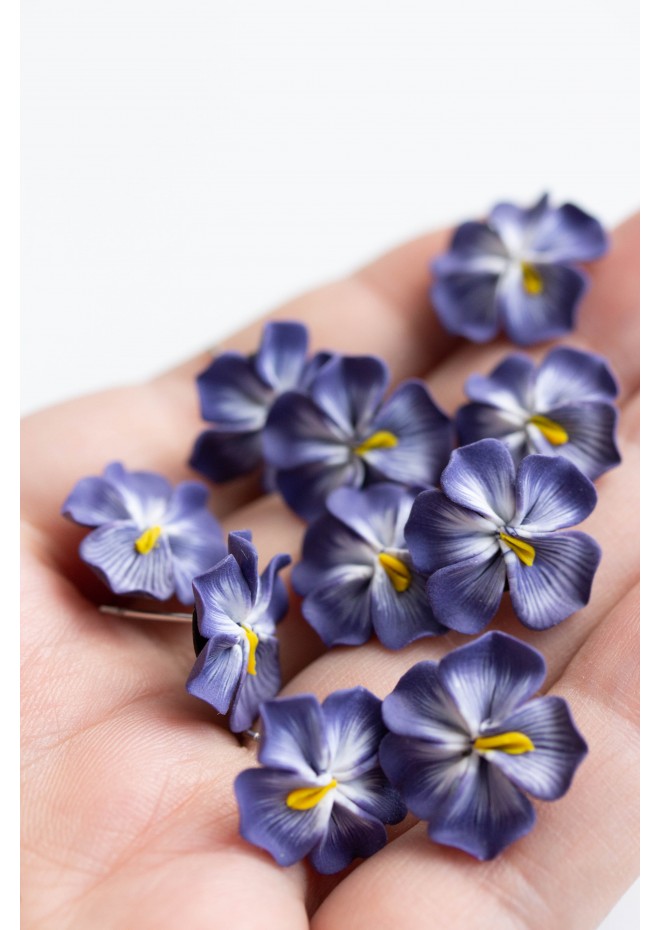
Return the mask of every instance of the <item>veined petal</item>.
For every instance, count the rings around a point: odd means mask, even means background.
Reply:
[[[328,745],[324,729],[324,719],[320,704],[315,696],[303,694],[265,702],[261,709],[264,734],[258,750],[259,761],[264,765],[295,772],[308,783],[315,784],[318,775],[327,771],[330,759]]]
[[[307,328],[301,322],[273,321],[265,324],[260,345],[254,359],[255,370],[265,383],[280,391],[297,387],[303,374],[308,344]]]
[[[238,563],[233,555],[227,555],[219,564],[209,571],[196,577],[193,582],[199,629],[202,636],[208,638],[227,631],[229,622],[239,625],[248,617],[252,607],[252,594]]]
[[[260,577],[251,622],[258,632],[268,632],[273,633],[277,624],[283,619],[288,609],[289,603],[288,593],[284,582],[279,576],[279,572],[291,563],[291,557],[287,554],[277,554],[270,561]]]
[[[464,646],[457,648],[443,658],[438,668],[438,679],[440,686],[460,708],[472,736],[476,737],[489,720],[498,721],[505,720],[538,691],[544,680],[546,672],[545,661],[538,651],[511,636],[500,632],[491,632]]]
[[[247,841],[268,851],[281,866],[291,865],[306,856],[321,840],[326,832],[333,804],[331,792],[318,804],[307,810],[297,810],[287,806],[286,799],[291,792],[303,786],[299,774],[281,771],[275,768],[249,769],[240,773],[234,784],[240,812],[239,832]]]
[[[427,581],[427,595],[436,619],[447,628],[468,634],[481,632],[494,617],[501,601],[506,579],[504,559],[499,553],[489,557],[481,554],[438,570]]]
[[[204,420],[217,424],[226,432],[248,432],[259,430],[263,427],[269,407],[274,396],[272,386],[262,380],[255,370],[253,358],[244,356],[235,352],[227,352],[216,357],[211,363],[196,379],[201,405],[201,415]]]
[[[228,432],[215,429],[211,429],[202,432],[196,439],[189,462],[190,466],[210,480],[216,482],[225,482],[254,470],[262,461],[262,430],[239,432]]]
[[[346,782],[339,782],[337,793],[337,803],[342,803],[346,800],[361,811],[376,818],[382,823],[394,824],[400,822],[406,815],[407,809],[398,792],[390,782],[382,769],[376,753],[371,767],[367,769],[361,774]]]
[[[496,303],[496,289],[499,275],[495,273],[448,272],[439,277],[437,264],[430,294],[432,304],[444,327],[450,333],[463,336],[473,341],[481,343],[492,340],[496,335],[500,325]]]
[[[431,742],[434,747],[442,750],[442,754],[435,754],[433,758],[450,759],[455,756],[460,757],[470,745],[468,726],[455,700],[443,687],[438,676],[438,662],[424,661],[418,663],[406,672],[396,686],[393,692],[384,699],[382,707],[383,720],[390,731],[404,737]]]
[[[533,410],[543,412],[577,402],[594,401],[613,401],[618,394],[618,385],[606,360],[596,354],[562,346],[550,351],[539,366],[534,389]]]
[[[539,276],[541,287],[540,293],[529,294],[523,285],[523,273],[521,263],[514,262],[498,284],[496,303],[507,334],[512,341],[521,345],[528,345],[558,337],[574,328],[577,307],[587,287],[587,278],[581,271],[562,265],[533,265],[534,272]]]
[[[446,632],[446,628],[441,625],[434,616],[426,592],[426,581],[418,574],[414,572],[409,587],[404,591],[396,591],[383,569],[379,565],[375,572],[371,587],[371,614],[375,633],[382,644],[387,648],[397,650],[422,637],[439,635]]]
[[[338,487],[346,486],[361,487],[364,481],[365,471],[364,463],[356,457],[335,465],[322,460],[290,469],[278,471],[276,477],[277,487],[291,509],[305,520],[310,521],[321,515],[325,508],[325,502],[329,494]]]
[[[512,604],[519,619],[526,626],[533,629],[545,629],[555,625],[586,605],[589,601],[593,579],[601,557],[600,547],[590,536],[579,532],[558,533],[534,536],[528,539],[536,552],[533,565],[524,565],[514,553],[505,556]]]
[[[530,244],[531,250],[548,262],[579,262],[590,261],[601,257],[607,251],[608,245],[606,233],[598,220],[573,204],[567,203],[559,207],[547,210],[536,226]]]
[[[320,370],[309,389],[312,398],[324,412],[341,430],[346,435],[352,437],[361,435],[369,426],[377,409],[381,402],[389,380],[388,368],[381,359],[373,356],[343,356],[337,355],[330,359]]]
[[[525,537],[538,532],[546,532],[575,525],[582,522],[593,510],[597,501],[597,494],[592,482],[565,458],[535,455],[526,457],[520,465],[516,482],[516,511],[511,525],[523,529]]]
[[[261,702],[269,701],[276,697],[281,687],[281,678],[278,640],[273,636],[260,636],[256,649],[254,674],[243,674],[239,680],[237,692],[231,709],[229,725],[232,732],[242,732],[250,728],[259,714]],[[249,670],[247,662],[247,641],[243,640],[243,649],[246,654],[246,666]]]
[[[134,545],[140,534],[140,528],[128,520],[106,524],[94,530],[81,541],[80,557],[95,570],[115,594],[145,594],[164,601],[174,593],[174,582],[171,551],[167,538],[162,536],[148,554],[139,554]]]
[[[294,589],[299,595],[304,596],[310,593],[312,589],[323,583],[327,572],[333,568],[350,565],[363,567],[372,572],[374,561],[374,546],[359,536],[343,522],[334,516],[327,514],[316,519],[308,528],[304,538],[301,562],[297,563],[292,569],[292,581]],[[340,494],[342,502],[351,500],[350,495],[359,495],[359,502],[363,503],[361,495],[368,492],[359,492],[354,489],[341,489],[332,492],[328,500],[329,510],[331,500],[335,501]],[[365,533],[369,529],[366,523]]]
[[[510,453],[504,444],[493,439],[485,439],[471,445],[457,449],[452,454],[448,465],[443,474],[441,481],[442,488],[447,496],[456,503],[493,520],[498,524],[509,522],[515,511],[514,483],[515,479],[515,467]]]
[[[528,434],[525,427],[527,418],[523,419],[520,415],[509,413],[496,407],[480,403],[470,403],[458,409],[455,419],[459,445],[469,445],[487,437],[504,441],[516,465],[530,451],[528,447]]]
[[[368,466],[380,477],[411,486],[436,485],[449,459],[452,446],[452,428],[449,418],[434,402],[425,386],[420,381],[408,380],[399,386],[383,405],[372,422],[373,432],[384,431],[396,436],[397,444],[390,448],[375,448],[363,454]]]
[[[252,535],[250,531],[228,533],[228,548],[229,552],[235,560],[249,589],[252,603],[256,597],[259,583],[258,564],[258,553],[252,542]]]
[[[531,359],[524,355],[515,353],[508,356],[486,377],[479,375],[470,375],[465,384],[465,393],[471,401],[495,406],[503,411],[524,417],[530,409],[533,393],[535,368]]]
[[[504,242],[509,254],[517,254],[525,250],[528,246],[540,221],[548,209],[548,197],[545,193],[531,208],[522,208],[510,203],[500,203],[495,205],[491,211],[488,220],[489,224],[501,237]]]
[[[88,526],[98,526],[105,523],[132,519],[130,513],[122,496],[117,488],[104,478],[94,476],[84,478],[78,481],[62,506],[62,514],[68,517],[77,523]]]
[[[182,603],[191,604],[194,600],[192,579],[217,564],[227,553],[221,528],[213,515],[207,511],[203,511],[178,521],[175,527],[169,526],[166,531],[172,554],[172,567],[177,597]]]
[[[329,767],[334,778],[342,784],[377,766],[376,758],[380,742],[386,731],[381,714],[381,700],[364,687],[357,687],[334,692],[325,699],[322,708],[330,756]]]
[[[169,501],[173,490],[171,483],[162,476],[156,473],[141,471],[128,472],[118,461],[108,465],[104,471],[104,478],[117,489],[135,522],[145,528],[162,522]]]
[[[323,462],[329,466],[347,462],[350,455],[347,437],[331,418],[309,396],[296,392],[286,392],[277,399],[271,408],[263,435],[264,456],[268,464],[278,469],[290,469],[312,463]]]
[[[246,673],[247,656],[240,642],[230,645],[226,645],[218,639],[210,639],[198,655],[186,684],[188,693],[210,704],[221,714],[226,714],[242,678]]]
[[[577,767],[587,754],[587,745],[574,724],[568,705],[562,697],[546,696],[532,700],[498,724],[498,732],[522,732],[529,738],[534,746],[533,751],[514,755],[506,752],[493,751],[488,754],[488,761],[497,766],[520,788],[543,800],[554,800],[564,795],[569,788]]]
[[[594,480],[606,471],[620,463],[621,459],[615,440],[615,436],[618,412],[609,402],[578,402],[548,411],[548,418],[559,425],[569,437],[567,442],[559,446],[554,446],[547,441],[540,430],[528,426],[529,442],[533,447],[533,451],[546,455],[560,456],[571,462],[589,479]]]
[[[501,261],[507,258],[507,253],[501,238],[493,228],[482,222],[468,221],[459,225],[453,234],[449,254],[462,262],[465,270],[483,270],[484,259],[497,259]],[[499,266],[493,268],[492,263],[488,270],[498,270]]]
[[[405,537],[415,568],[423,574],[429,575],[438,569],[478,556],[486,558],[496,554],[498,550],[496,542],[497,529],[491,520],[456,504],[441,491],[431,490],[420,493],[414,501],[409,520],[405,528]]]
[[[403,529],[409,516],[415,493],[398,484],[381,482],[360,490],[353,488],[342,488],[335,491],[328,497],[326,505],[331,514],[348,527],[371,547],[376,551],[387,548],[404,546]]]
[[[371,635],[372,627],[370,587],[374,570],[373,566],[347,565],[332,568],[325,574],[322,581],[307,594],[302,605],[302,615],[328,646],[339,644],[358,645],[367,641]]]
[[[316,871],[322,874],[334,874],[345,868],[356,858],[367,858],[385,846],[387,836],[382,822],[362,812],[358,812],[354,809],[336,800],[333,805],[325,834],[320,841],[311,851],[309,855],[310,861]]]
[[[461,779],[455,783],[454,791],[446,793],[436,808],[429,824],[429,837],[437,843],[459,848],[481,860],[492,859],[510,844],[528,833],[535,823],[534,809],[529,801],[496,766],[492,766],[473,755]]]

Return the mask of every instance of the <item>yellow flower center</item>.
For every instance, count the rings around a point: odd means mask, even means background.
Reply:
[[[412,579],[412,574],[408,566],[401,560],[385,552],[381,552],[378,557],[380,563],[384,569],[392,585],[396,591],[400,593],[406,591],[410,586]]]
[[[361,456],[372,450],[392,448],[398,445],[398,438],[392,433],[388,431],[377,431],[354,449],[355,454]]]
[[[533,751],[535,747],[532,741],[526,734],[517,731],[513,731],[486,737],[480,737],[475,740],[473,744],[474,750],[482,752],[495,750],[505,752],[511,755],[515,755],[522,754]]]
[[[552,445],[556,446],[565,444],[570,438],[568,432],[558,423],[542,415],[535,415],[530,418],[529,422],[537,427],[544,436]]]
[[[544,290],[544,283],[542,278],[535,266],[528,262],[523,261],[521,264],[523,287],[528,294],[535,296],[540,295]]]
[[[307,810],[311,809],[321,802],[328,792],[337,787],[337,781],[333,778],[328,784],[320,787],[312,787],[296,789],[292,791],[287,795],[286,802],[287,806],[296,810]]]
[[[152,551],[153,548],[157,546],[161,533],[161,527],[158,525],[154,525],[143,532],[135,541],[134,546],[136,551],[141,555],[145,555]]]
[[[246,625],[241,625],[243,630],[245,631],[248,642],[249,648],[247,666],[247,673],[251,675],[256,675],[256,651],[259,641],[259,637],[251,628]]]
[[[508,545],[511,550],[513,550],[523,564],[529,566],[533,565],[535,557],[535,550],[533,546],[520,538],[511,536],[501,531],[498,537]]]

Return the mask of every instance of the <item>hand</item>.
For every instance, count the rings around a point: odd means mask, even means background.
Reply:
[[[185,463],[200,428],[194,377],[209,361],[202,356],[145,385],[102,393],[38,413],[24,422],[22,618],[24,926],[41,930],[125,928],[238,928],[341,930],[380,928],[561,928],[594,928],[635,877],[637,869],[638,519],[638,222],[632,219],[614,232],[611,253],[592,268],[592,287],[580,311],[578,331],[563,342],[607,356],[621,383],[619,441],[624,464],[598,480],[599,504],[584,526],[605,551],[588,608],[543,634],[527,631],[503,608],[493,625],[531,643],[547,657],[549,689],[567,698],[591,750],[566,798],[542,806],[534,831],[486,864],[428,841],[425,826],[409,818],[393,830],[390,845],[341,877],[320,878],[303,863],[284,870],[240,838],[233,782],[238,772],[255,764],[254,748],[242,748],[210,708],[186,694],[184,685],[194,659],[189,626],[107,617],[97,608],[110,597],[76,555],[84,530],[61,519],[59,507],[79,477],[98,473],[110,460],[121,460],[128,468],[160,471],[174,481],[193,477]],[[438,233],[405,245],[345,280],[297,299],[273,316],[307,323],[314,348],[381,355],[390,365],[394,382],[411,375],[425,377],[437,401],[451,415],[463,400],[463,382],[471,372],[487,373],[513,347],[502,340],[480,347],[443,334],[427,302],[428,262],[447,245],[448,233]],[[415,661],[439,657],[467,639],[457,634],[422,640],[394,654],[373,640],[362,647],[326,650],[303,620],[296,599],[280,630],[286,694],[311,691],[321,698],[333,690],[362,684],[383,698]],[[304,526],[275,495],[261,497],[254,478],[213,489],[213,505],[226,530],[251,528],[262,565],[276,552],[299,553]],[[231,338],[223,347],[252,351],[259,341],[260,323]],[[531,353],[542,358],[548,346]]]

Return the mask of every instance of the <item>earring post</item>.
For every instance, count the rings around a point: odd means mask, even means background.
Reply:
[[[173,613],[161,613],[153,611],[145,611],[111,605],[99,605],[100,612],[114,616],[133,619],[143,619],[155,621],[175,622],[179,623],[188,622],[192,622],[192,614],[172,612]]]

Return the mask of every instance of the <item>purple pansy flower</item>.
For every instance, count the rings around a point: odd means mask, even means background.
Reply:
[[[571,203],[551,207],[545,194],[533,208],[524,209],[508,203],[500,203],[493,208],[486,222],[467,222],[457,228],[448,251],[432,263],[433,281],[431,299],[439,318],[448,331],[478,342],[491,341],[502,327],[513,342],[524,345],[554,338],[573,328],[577,306],[587,286],[587,276],[574,264],[600,258],[608,248],[606,235],[599,221]]]
[[[566,701],[558,696],[533,697],[543,683],[546,672],[544,659],[538,651],[503,633],[493,632],[451,652],[439,662],[421,662],[410,669],[383,703],[383,719],[392,733],[383,738],[380,753],[382,767],[416,817],[429,821],[428,834],[434,842],[459,848],[481,860],[493,858],[511,843],[529,833],[535,822],[535,811],[525,793],[542,800],[555,800],[567,793],[576,769],[587,753],[587,745],[576,728]]]
[[[387,400],[383,400],[389,378],[388,370],[383,360],[370,356],[334,356],[317,374],[306,395],[300,392],[289,392],[280,396],[273,406],[264,431],[264,454],[267,462],[276,469],[276,484],[288,504],[297,513],[308,520],[322,514],[328,493],[341,486],[359,487],[378,481],[391,481],[413,487],[427,487],[436,483],[451,451],[452,431],[449,419],[436,405],[422,381],[408,380],[399,385]]]
[[[197,438],[190,461],[191,465],[209,479],[218,482],[227,481],[255,469],[262,461],[262,431],[272,404],[279,393],[296,388],[305,388],[316,372],[329,357],[328,353],[318,353],[307,361],[308,335],[306,327],[298,322],[275,322],[264,325],[261,343],[256,353],[246,356],[237,352],[226,352],[218,356],[197,378],[202,418],[214,424],[214,428],[205,431]]]
[[[274,629],[288,609],[288,596],[283,581],[277,575],[290,561],[289,555],[280,554],[274,557],[260,577],[257,568],[257,552],[251,542],[251,535],[248,531],[229,533],[229,554],[211,570],[195,578],[193,585],[195,600],[194,633],[197,658],[186,684],[189,693],[209,703],[221,714],[230,713],[229,725],[232,732],[241,732],[249,728],[258,714],[260,702],[275,697],[281,686],[278,643]]]
[[[456,420],[460,443],[467,444],[489,437],[505,441],[517,463],[528,453],[565,456],[592,480],[621,461],[614,436],[618,412],[612,403],[618,392],[616,381],[605,360],[594,354],[564,347],[551,350],[537,369],[529,357],[519,354],[508,355],[487,377],[472,375],[465,384],[465,392],[472,402],[458,409]]]
[[[170,482],[159,474],[141,471],[127,472],[119,461],[106,466],[102,477],[92,476],[79,480],[62,506],[62,514],[82,525],[96,527],[80,544],[80,556],[99,575],[115,594],[142,594],[164,600],[175,594],[184,603],[193,603],[192,579],[218,561],[227,552],[219,523],[207,509],[208,491],[200,482],[185,481],[173,488]]]
[[[235,786],[240,812],[240,833],[246,840],[268,851],[280,865],[288,866],[308,856],[314,868],[322,874],[336,873],[348,866],[353,859],[371,856],[386,844],[385,824],[402,821],[406,811],[397,793],[385,778],[378,760],[378,749],[386,730],[381,717],[381,701],[363,687],[333,692],[322,704],[313,695],[302,695],[265,702],[260,710],[264,731],[257,755],[264,768],[245,770],[237,776]]]
[[[404,539],[404,529],[416,494],[399,485],[380,483],[363,490],[340,488],[331,493],[327,501],[328,514],[321,516],[308,529],[304,541],[302,561],[294,567],[292,577],[294,588],[303,597],[302,614],[327,645],[342,644],[357,645],[366,642],[373,631],[387,648],[400,649],[417,638],[446,632],[433,615],[425,591],[426,579],[414,570]]]
[[[586,533],[560,531],[583,521],[594,508],[597,498],[593,483],[565,458],[533,455],[524,458],[517,471],[508,448],[499,440],[485,439],[454,451],[441,480],[442,490],[424,491],[416,498],[404,534],[416,569],[430,576],[427,585],[428,598],[439,622],[454,630],[468,634],[480,632],[495,615],[507,582],[514,610],[524,626],[539,630],[555,625],[587,603],[602,550]]]

